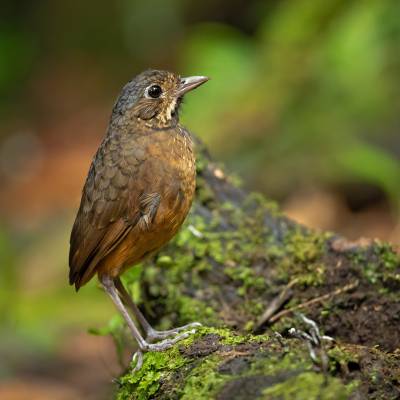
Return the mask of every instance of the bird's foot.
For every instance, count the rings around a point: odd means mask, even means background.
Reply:
[[[180,331],[181,332],[190,329],[194,332],[195,332],[196,328],[197,328],[203,325],[202,324],[198,322],[194,322],[183,326],[168,330],[160,331],[155,330],[153,329],[149,331],[146,337],[146,340],[151,343],[152,342],[159,339],[164,339],[173,336],[178,335]]]
[[[177,334],[173,338],[167,339],[157,343],[153,343],[145,342],[136,352],[133,356],[132,362],[136,361],[136,364],[132,371],[133,372],[140,370],[143,364],[143,353],[151,351],[157,351],[159,352],[164,351],[172,347],[176,343],[187,338],[191,335],[195,333],[195,328],[180,334],[176,333],[180,331],[194,326],[197,327],[202,325],[198,323],[193,323],[185,326],[170,330],[171,331],[162,331],[158,333],[170,332],[170,335]],[[178,331],[175,329],[179,329]]]
[[[176,343],[182,340],[187,338],[191,335],[195,333],[195,329],[193,329],[177,335],[169,339],[166,339],[160,342],[156,343],[146,343],[146,345],[140,350],[145,351],[162,351],[166,350],[170,348]]]

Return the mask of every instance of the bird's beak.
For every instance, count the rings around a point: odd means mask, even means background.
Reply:
[[[209,78],[205,76],[193,76],[189,77],[181,78],[181,83],[178,89],[177,93],[180,98],[182,96],[186,93],[196,88],[204,83],[209,80]]]

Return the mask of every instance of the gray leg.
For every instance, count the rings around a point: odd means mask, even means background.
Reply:
[[[168,337],[176,335],[180,332],[186,330],[195,328],[201,326],[200,322],[195,322],[176,328],[168,330],[162,331],[158,331],[152,328],[132,299],[121,282],[120,278],[116,278],[114,281],[116,287],[121,295],[122,299],[125,303],[132,311],[135,317],[142,327],[145,332],[146,336],[146,340],[150,342],[157,339],[164,339]]]
[[[134,302],[128,293],[119,277],[114,279],[115,286],[116,286],[123,301],[132,311],[135,317],[142,327],[146,334],[147,335],[152,329],[151,325],[148,323],[144,316]]]
[[[107,276],[103,276],[101,279],[101,282],[105,290],[110,296],[118,310],[122,315],[126,321],[129,328],[137,342],[140,349],[145,348],[146,344],[147,344],[133,321],[130,316],[122,302],[119,296],[113,281],[111,277]]]
[[[138,344],[139,350],[136,355],[137,363],[134,370],[140,369],[142,362],[142,353],[149,351],[163,351],[173,346],[177,342],[190,336],[194,331],[185,332],[171,339],[167,339],[155,344],[148,343],[142,336],[131,318],[119,296],[113,280],[108,276],[102,276],[101,282],[106,292],[109,294],[115,305],[126,321],[132,333]]]

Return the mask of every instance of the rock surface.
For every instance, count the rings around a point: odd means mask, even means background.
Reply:
[[[199,321],[206,327],[165,353],[150,353],[145,355],[143,368],[133,375],[129,370],[118,380],[117,399],[308,399],[400,399],[400,263],[398,254],[388,244],[370,240],[351,242],[330,232],[316,232],[287,219],[273,203],[256,194],[249,194],[241,189],[237,178],[226,175],[222,168],[210,161],[205,150],[199,148],[197,200],[185,226],[174,240],[152,259],[131,269],[126,275],[126,282],[148,318],[157,326],[163,328]],[[321,339],[322,334],[330,336],[335,340]]]

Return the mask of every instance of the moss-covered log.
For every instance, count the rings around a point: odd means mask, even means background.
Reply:
[[[281,214],[275,204],[256,194],[249,194],[242,190],[236,178],[226,175],[221,168],[209,160],[204,149],[200,149],[201,156],[198,165],[197,200],[185,226],[174,240],[152,259],[132,269],[127,275],[125,281],[148,318],[158,327],[165,328],[199,320],[207,327],[167,352],[145,354],[143,369],[133,375],[129,370],[118,380],[117,395],[119,399],[278,399],[400,399],[400,257],[388,244],[366,240],[352,243],[332,233],[312,231],[291,221]],[[315,321],[322,333],[335,338],[334,342],[316,344],[289,333],[290,328],[306,331],[310,329],[295,316],[298,311]]]

